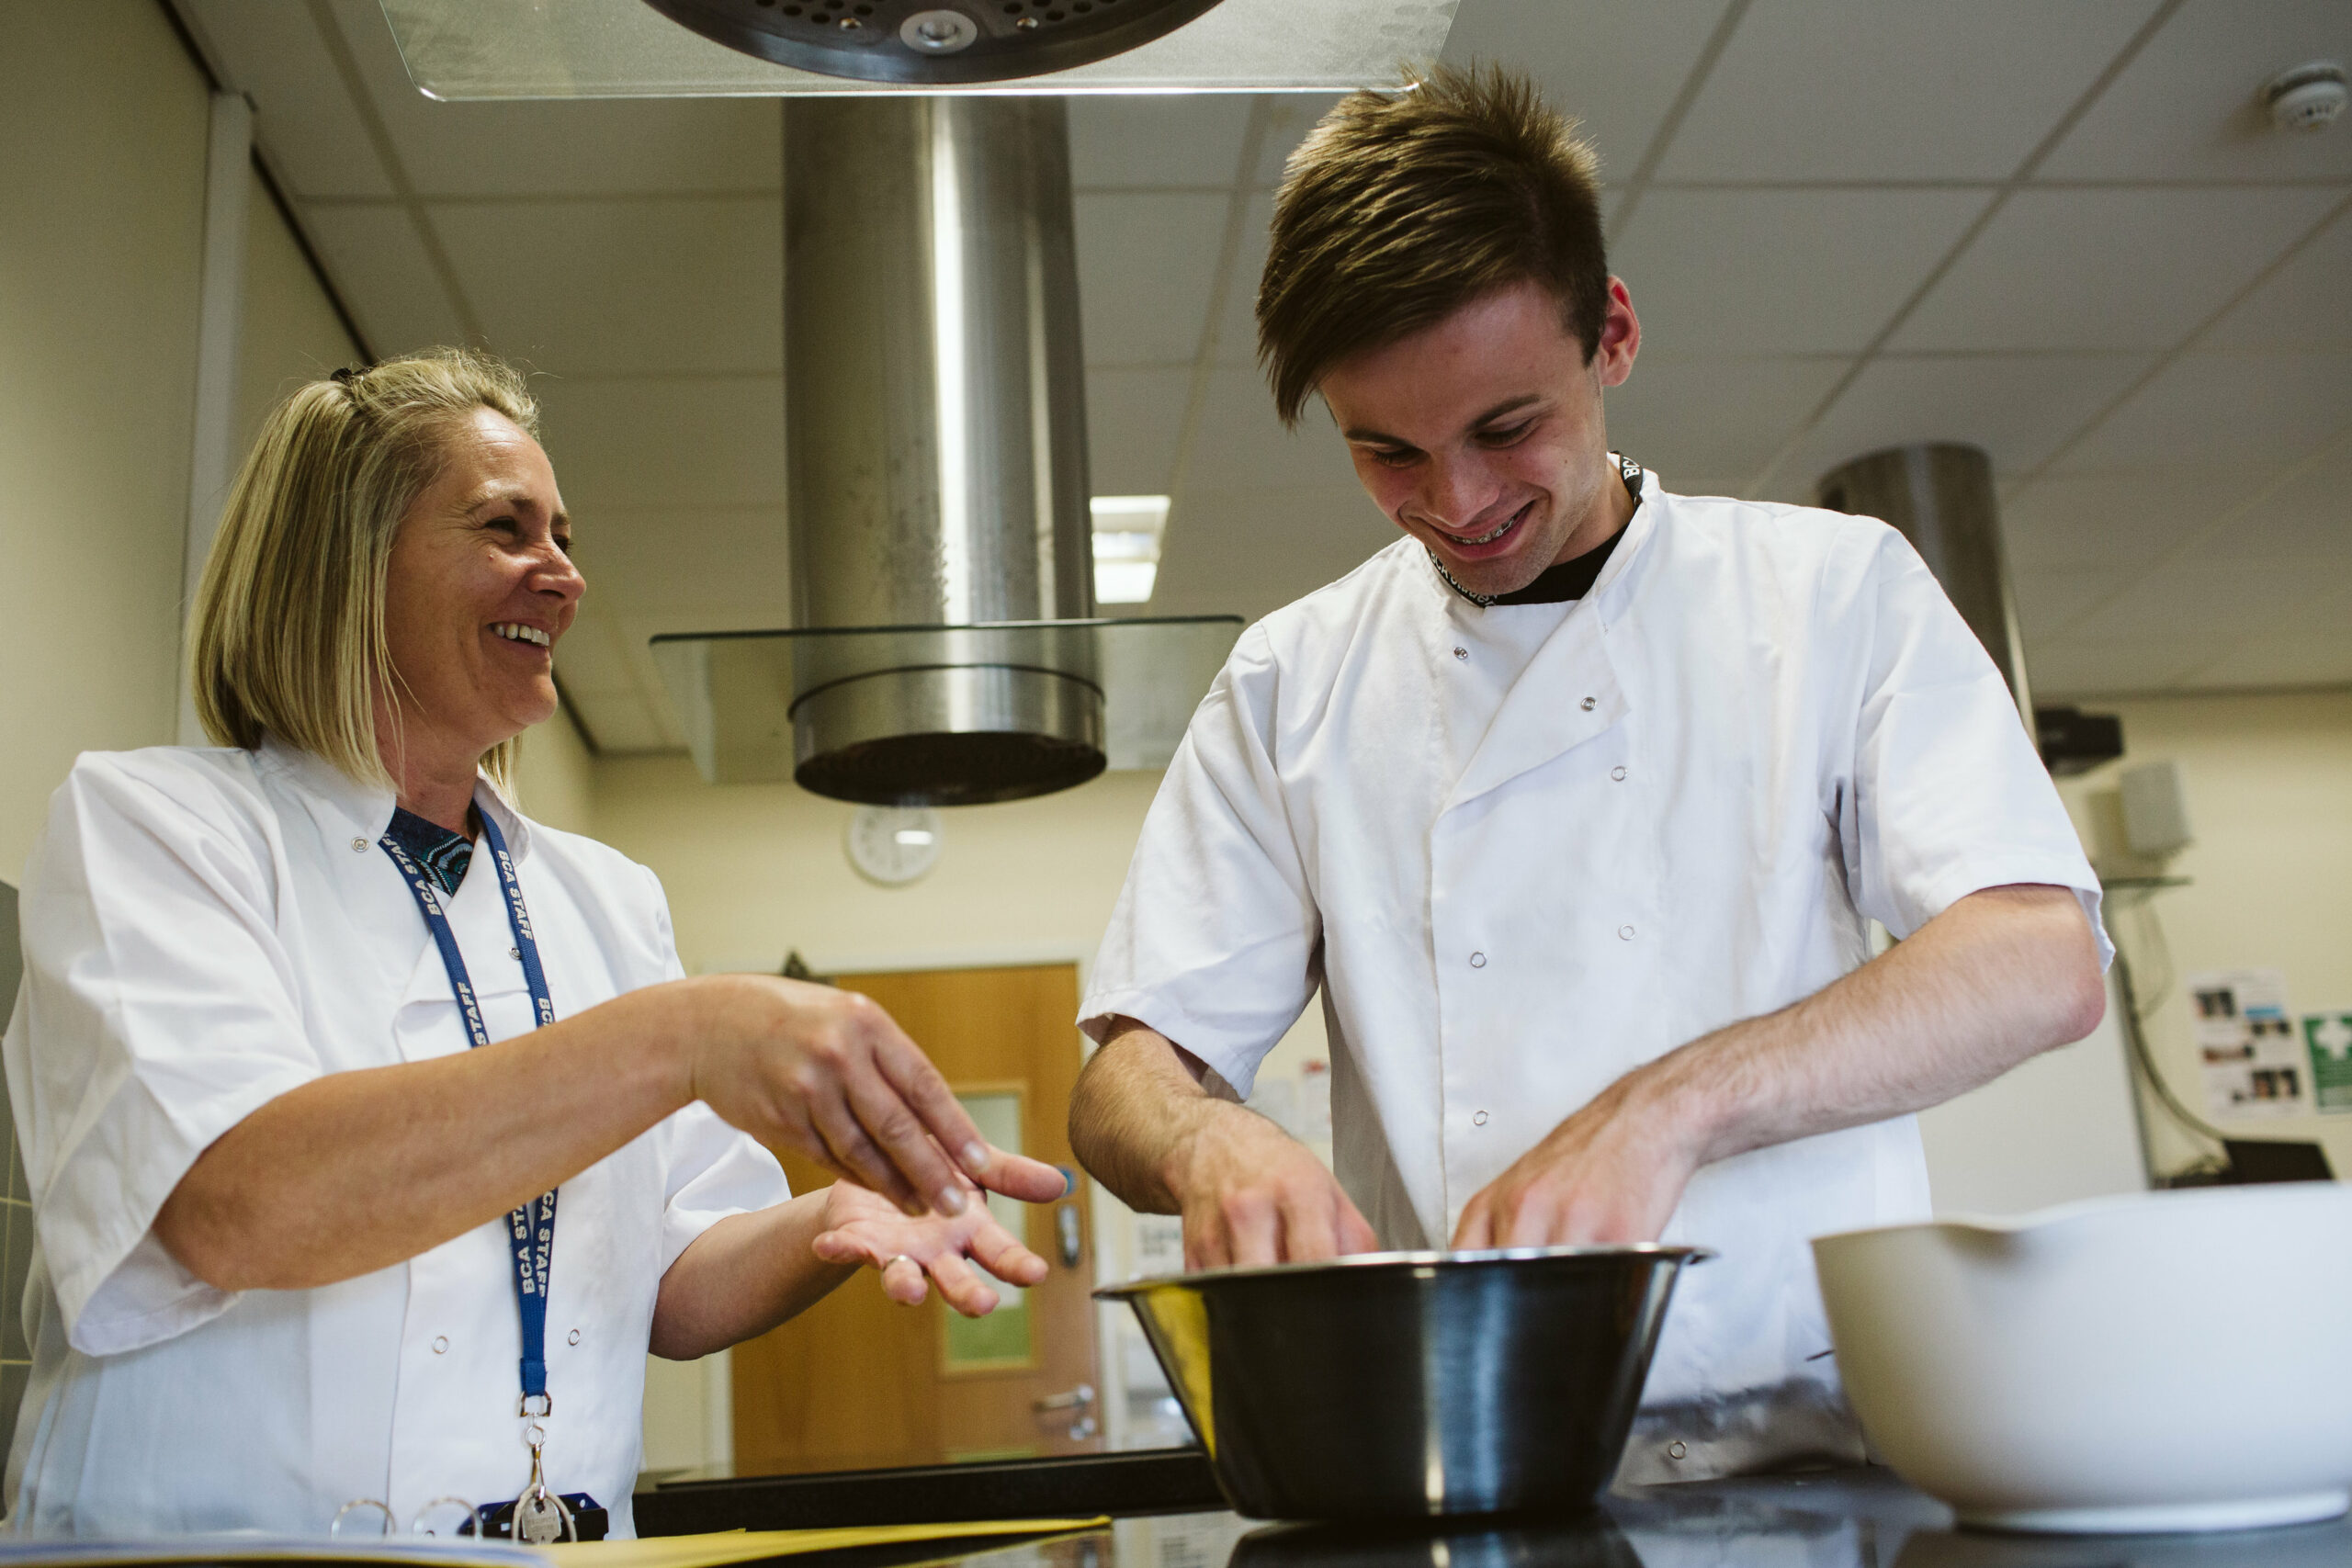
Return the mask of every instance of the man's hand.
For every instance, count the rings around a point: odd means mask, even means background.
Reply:
[[[1468,1203],[1455,1230],[1456,1247],[1642,1242],[1659,1236],[1698,1168],[1741,1153],[1921,1110],[1983,1084],[2034,1054],[2086,1036],[2098,1022],[2106,1001],[2095,938],[2071,889],[2019,884],[1984,889],[1961,898],[1897,946],[1788,1009],[1724,1027],[1629,1073],[1573,1114]]]
[[[1122,1019],[1089,1063],[1071,1101],[1070,1132],[1074,1149],[1097,1179],[1138,1212],[1182,1214],[1187,1269],[1313,1260],[1377,1248],[1376,1235],[1320,1160],[1273,1123],[1239,1105],[1229,1086],[1165,1037],[1134,1020]]]
[[[909,1217],[870,1190],[844,1180],[828,1189],[820,1232],[810,1244],[816,1257],[829,1263],[865,1265],[877,1269],[886,1295],[906,1305],[920,1305],[927,1292],[926,1280],[935,1282],[943,1298],[957,1312],[971,1318],[985,1315],[999,1304],[1000,1297],[972,1266],[973,1261],[1005,1283],[1029,1287],[1045,1280],[1050,1266],[993,1219],[978,1188],[967,1183],[967,1205],[952,1218],[931,1213]]]
[[[1456,1249],[1654,1242],[1662,1232],[1700,1160],[1696,1149],[1662,1098],[1644,1092],[1645,1080],[1639,1072],[1620,1079],[1566,1121],[1474,1197],[1464,1209],[1452,1243]]]
[[[1270,1121],[1237,1106],[1212,1100],[1196,1109],[1196,1130],[1184,1146],[1170,1183],[1181,1204],[1186,1269],[1320,1260],[1344,1254],[1375,1250],[1378,1244],[1372,1228],[1319,1159]]]

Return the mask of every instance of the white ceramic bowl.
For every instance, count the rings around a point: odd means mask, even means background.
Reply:
[[[1975,1525],[2037,1531],[2124,1532],[2253,1528],[2332,1517],[2346,1511],[2352,1483],[2352,1187],[2311,1183],[2171,1191],[2093,1200],[2008,1220],[1966,1218],[1825,1236],[1812,1243],[1843,1382],[1869,1437],[1894,1469]]]

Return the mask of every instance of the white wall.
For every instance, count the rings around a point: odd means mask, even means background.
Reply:
[[[2093,837],[2090,797],[2113,789],[2121,768],[2170,759],[2180,770],[2196,840],[2168,868],[2191,885],[2152,896],[2143,919],[2120,918],[2113,923],[2142,986],[2150,1046],[2173,1089],[2194,1110],[2238,1136],[2320,1140],[2339,1177],[2352,1177],[2352,1113],[2220,1120],[2206,1106],[2182,978],[2196,970],[2260,967],[2284,970],[2293,1010],[2352,1010],[2352,690],[2287,694],[2214,696],[2090,705],[2121,716],[2128,755],[2120,762],[2068,783],[2064,791],[2087,840]],[[2177,1169],[2211,1145],[2183,1135],[2153,1109],[2148,1115],[2159,1168]]]
[[[51,793],[79,751],[166,743],[173,736],[190,446],[209,92],[154,0],[77,0],[0,6],[0,878],[17,881]]]

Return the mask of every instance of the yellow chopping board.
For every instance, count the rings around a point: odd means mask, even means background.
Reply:
[[[1060,1534],[1109,1528],[1108,1516],[1092,1517],[962,1522],[797,1530],[752,1531],[738,1530],[692,1535],[559,1544],[533,1549],[559,1568],[714,1568],[784,1556],[867,1547],[985,1537]]]

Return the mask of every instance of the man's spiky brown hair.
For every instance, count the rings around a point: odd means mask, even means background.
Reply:
[[[1420,74],[1397,92],[1358,91],[1336,105],[1289,159],[1275,207],[1269,252],[1256,301],[1260,355],[1282,419],[1292,425],[1324,375],[1342,360],[1431,325],[1474,299],[1522,282],[1537,282],[1560,300],[1566,327],[1593,356],[1606,309],[1608,276],[1594,151],[1574,134],[1576,122],[1549,108],[1528,79],[1495,67],[1464,70],[1440,67]]]

